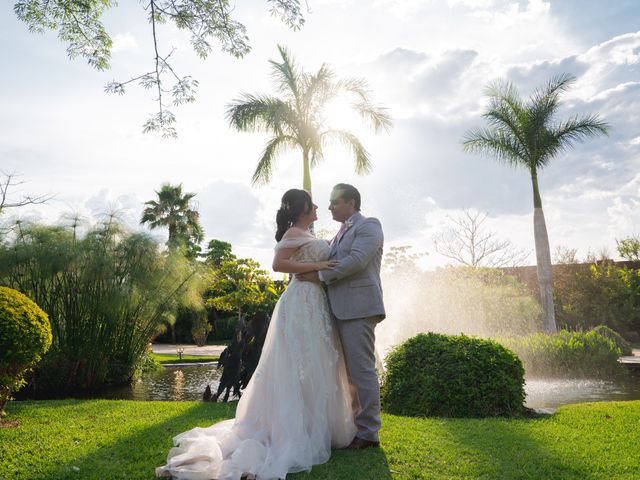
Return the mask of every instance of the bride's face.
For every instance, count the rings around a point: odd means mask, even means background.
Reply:
[[[312,203],[310,210],[307,212],[303,213],[299,216],[298,221],[305,224],[310,225],[315,221],[317,220],[317,210],[318,206]]]

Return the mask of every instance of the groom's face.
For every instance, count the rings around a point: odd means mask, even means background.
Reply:
[[[342,196],[342,190],[333,190],[331,194],[330,199],[329,210],[331,211],[333,219],[339,222],[343,222],[350,218],[355,211],[354,200],[350,200],[349,202],[345,202],[344,198]]]

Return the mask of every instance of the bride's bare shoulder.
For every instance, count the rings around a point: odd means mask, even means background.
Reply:
[[[290,227],[284,234],[282,238],[283,240],[287,239],[306,238],[313,238],[313,235],[307,230],[302,229],[297,227]]]

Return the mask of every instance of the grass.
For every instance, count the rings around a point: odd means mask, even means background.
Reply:
[[[383,415],[382,448],[356,452],[337,450],[327,464],[314,467],[310,474],[302,473],[286,477],[292,480],[374,480],[423,478],[428,479],[580,479],[640,479],[640,433],[636,427],[640,422],[640,402],[608,402],[565,406],[553,415],[535,419],[465,419],[413,418]],[[148,402],[92,400],[9,402],[7,418],[20,421],[18,428],[0,428],[0,480],[109,479],[152,479],[155,466],[163,464],[174,435],[196,426],[204,426],[234,415],[235,404],[217,404],[194,402]]]
[[[182,361],[177,354],[164,354],[150,353],[151,357],[157,361],[163,364],[180,363],[196,363],[213,362],[217,362],[220,356],[202,355],[182,355]]]

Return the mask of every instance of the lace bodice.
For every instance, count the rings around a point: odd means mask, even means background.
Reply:
[[[283,239],[275,246],[276,250],[284,248],[294,248],[299,247],[290,258],[294,261],[307,263],[327,260],[329,256],[330,250],[329,243],[325,240],[308,237],[299,237],[297,238]]]

